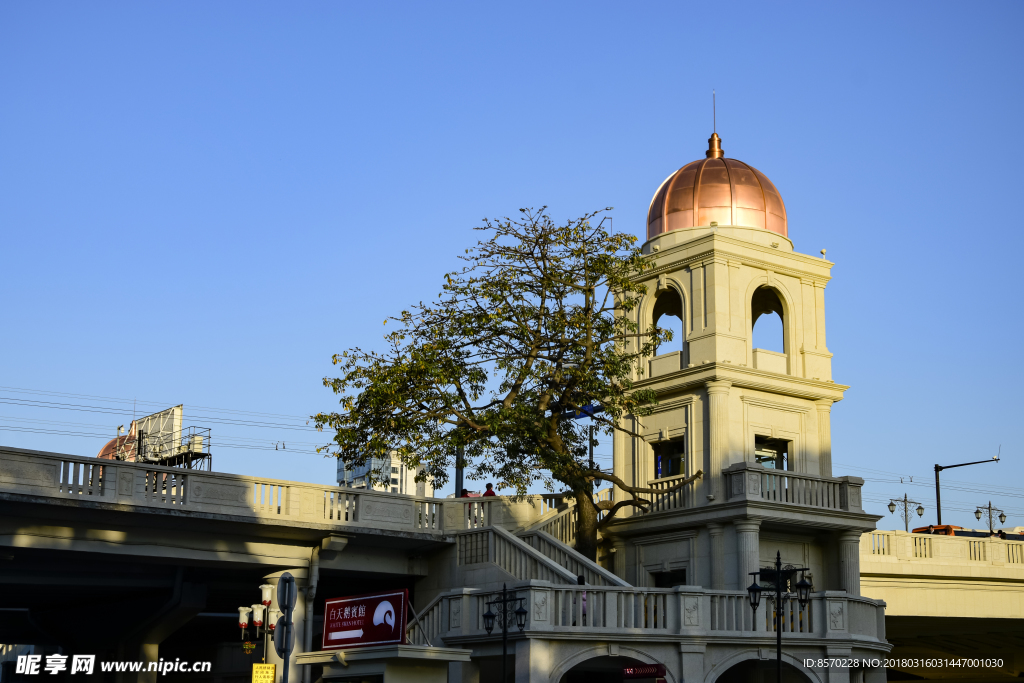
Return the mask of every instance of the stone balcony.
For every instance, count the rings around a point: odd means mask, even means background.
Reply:
[[[509,585],[509,592],[524,598],[528,613],[524,634],[528,637],[597,638],[613,641],[700,639],[730,639],[762,636],[766,645],[775,643],[774,613],[770,602],[764,599],[756,613],[751,610],[746,592],[703,589],[697,585],[667,589],[625,587],[555,586],[542,580]],[[859,646],[886,649],[884,616],[886,603],[841,592],[815,592],[805,607],[790,598],[782,601],[784,639],[792,646],[799,642],[805,645],[857,642]],[[482,620],[487,601],[495,599],[496,593],[465,588],[443,593],[430,603],[409,626],[410,643],[456,646],[500,639],[500,633],[487,634]],[[586,611],[582,605],[586,594]]]
[[[756,507],[769,514],[772,510],[811,513],[829,512],[844,515],[864,516],[861,494],[864,479],[848,476],[833,478],[782,470],[768,469],[757,463],[741,462],[724,469],[721,474],[726,504],[745,504]],[[673,513],[701,510],[705,511],[716,506],[697,499],[691,486],[680,490],[654,495],[652,508],[648,514]],[[648,487],[667,491],[677,485],[684,475],[647,481]]]

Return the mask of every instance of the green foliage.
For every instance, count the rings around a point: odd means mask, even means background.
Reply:
[[[604,434],[626,429],[623,415],[648,415],[656,402],[653,391],[634,388],[632,377],[642,376],[643,359],[654,355],[658,344],[670,339],[670,333],[653,328],[640,330],[630,315],[646,290],[635,278],[655,266],[636,247],[637,237],[605,229],[606,219],[594,224],[598,211],[557,226],[544,211],[522,210],[519,219],[485,220],[481,229],[488,237],[461,256],[466,266],[446,275],[437,302],[417,305],[384,323],[399,323],[387,336],[384,352],[353,349],[333,356],[341,376],[323,380],[340,397],[341,411],[315,415],[316,427],[334,432],[332,443],[319,450],[354,467],[395,450],[408,467],[425,469],[419,476],[444,485],[458,449],[463,447],[469,479],[494,478],[499,489],[511,489],[520,495],[540,479],[553,489],[552,478],[571,491],[590,491],[596,472],[588,467],[586,421],[571,420],[567,412],[594,404],[604,409],[595,419]]]

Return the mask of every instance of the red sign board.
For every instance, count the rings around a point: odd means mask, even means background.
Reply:
[[[392,592],[352,596],[326,600],[325,606],[323,650],[346,649],[380,645],[404,643],[407,625],[408,589],[400,589]]]

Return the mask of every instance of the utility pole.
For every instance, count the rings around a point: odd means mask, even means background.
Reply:
[[[455,497],[459,498],[464,487],[464,446],[461,445],[457,447],[456,453],[455,474]]]
[[[590,425],[588,428],[589,461],[589,465],[591,470],[595,469],[594,454],[593,442],[594,436],[594,426]]]
[[[945,469],[949,469],[953,468],[999,461],[999,454],[990,460],[978,461],[947,466],[942,466],[938,464],[934,464],[936,492],[937,525],[942,526],[941,515],[940,482],[940,472]],[[1001,445],[1000,450],[1001,453]]]

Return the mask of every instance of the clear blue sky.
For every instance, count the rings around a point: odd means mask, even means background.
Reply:
[[[642,234],[649,199],[666,174],[703,154],[711,129],[710,90],[718,91],[718,128],[727,154],[758,167],[774,181],[786,201],[791,237],[800,251],[816,255],[823,246],[836,264],[826,295],[835,380],[853,386],[833,412],[835,472],[866,476],[872,508],[893,524],[883,502],[905,491],[934,511],[931,465],[991,457],[1002,443],[1003,462],[947,472],[944,481],[976,482],[970,492],[947,491],[945,521],[971,526],[974,506],[990,498],[1024,526],[1020,272],[1022,237],[1022,4],[1018,3],[505,3],[133,3],[0,3],[0,227],[3,237],[1,386],[128,399],[119,415],[0,404],[3,444],[93,455],[105,439],[40,432],[109,433],[129,419],[134,397],[150,408],[184,402],[187,416],[227,416],[197,406],[303,417],[335,404],[321,383],[333,351],[380,344],[383,318],[432,295],[482,218],[545,204],[560,218],[614,205],[615,227]],[[223,440],[263,446],[294,439],[287,452],[222,447],[214,458],[217,469],[312,481],[333,481],[333,463],[300,451],[318,439],[297,419],[255,418],[300,429],[208,423]],[[4,397],[100,406],[100,401],[2,390]]]

